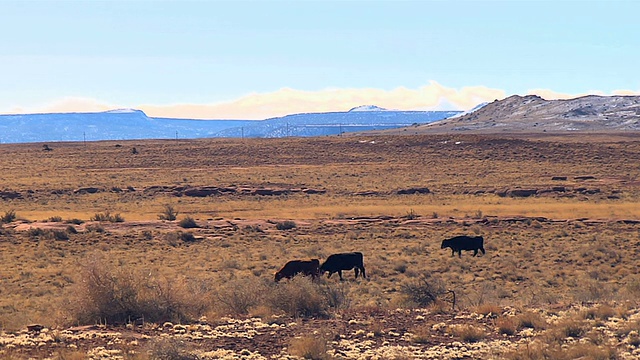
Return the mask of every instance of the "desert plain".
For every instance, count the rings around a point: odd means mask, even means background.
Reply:
[[[513,135],[366,135],[313,138],[161,140],[0,145],[0,357],[12,359],[206,359],[229,358],[265,359],[294,358],[327,359],[632,359],[640,357],[640,249],[640,135],[635,133],[523,134]],[[299,277],[274,283],[274,273],[289,260],[318,258],[321,262],[332,253],[362,251],[368,277],[355,279],[352,271],[315,280]],[[457,235],[483,235],[487,254],[455,256],[440,247],[442,240]]]

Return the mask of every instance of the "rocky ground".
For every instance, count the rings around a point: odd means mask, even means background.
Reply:
[[[273,317],[266,320],[258,318],[233,319],[224,317],[210,322],[205,319],[193,324],[131,324],[119,327],[100,325],[53,329],[32,325],[24,330],[0,334],[0,355],[11,358],[64,358],[60,355],[71,352],[84,353],[89,359],[121,359],[148,356],[178,356],[196,359],[281,359],[301,357],[347,359],[488,359],[515,358],[513,354],[526,349],[559,347],[569,354],[572,350],[585,353],[584,359],[598,358],[604,351],[618,359],[637,359],[640,355],[638,331],[640,319],[640,309],[631,309],[622,314],[599,315],[597,306],[568,308],[561,310],[532,311],[542,323],[516,324],[513,333],[505,321],[511,319],[522,322],[523,313],[511,308],[501,308],[502,313],[489,312],[485,314],[463,311],[450,312],[443,309],[398,309],[394,310],[366,309],[352,310],[338,314],[329,319],[297,319]],[[571,320],[577,329],[565,326]]]

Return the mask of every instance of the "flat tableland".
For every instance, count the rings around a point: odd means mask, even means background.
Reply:
[[[370,353],[368,358],[428,357],[428,350],[442,358],[464,341],[474,357],[503,358],[518,349],[519,340],[545,337],[539,354],[567,351],[568,338],[585,338],[596,348],[599,342],[588,336],[603,308],[632,325],[626,333],[609,328],[617,342],[607,342],[611,354],[633,354],[640,293],[639,255],[640,235],[640,135],[546,135],[465,135],[365,136],[269,139],[217,139],[0,145],[0,261],[0,329],[7,331],[0,343],[0,353],[19,359],[26,356],[68,358],[71,353],[91,354],[100,348],[116,357],[144,358],[178,345],[153,343],[163,331],[181,337],[188,344],[177,350],[204,358],[231,356],[306,356],[303,350],[315,349],[324,358],[356,358]],[[150,284],[147,290],[129,284],[138,299],[160,293],[176,307],[156,318],[185,323],[184,329],[144,319],[132,312],[119,323],[89,309],[99,298],[87,284],[110,278],[122,288],[123,277]],[[356,280],[352,271],[314,282],[297,278],[273,285],[273,274],[289,260],[317,258],[322,261],[335,252],[362,251],[368,278]],[[486,255],[463,252],[461,258],[440,247],[442,240],[455,235],[483,235]],[[185,337],[217,328],[213,325],[240,326],[226,315],[260,324],[252,341],[240,336]],[[546,324],[565,313],[577,328],[515,323],[513,333],[504,324],[534,310]],[[322,299],[317,305],[291,309],[281,304],[292,299],[292,285]],[[103,331],[89,341],[70,337],[85,331]],[[49,340],[38,330],[20,330],[36,323],[55,335]],[[120,343],[94,340],[115,332],[121,335]],[[321,345],[304,336],[316,331]],[[34,344],[16,343],[21,333]],[[183,313],[175,309],[185,303],[194,305]],[[354,350],[353,341],[370,345]],[[455,309],[451,309],[451,293],[456,293]]]

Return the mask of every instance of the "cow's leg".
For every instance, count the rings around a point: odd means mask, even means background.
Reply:
[[[365,269],[363,265],[360,269],[361,271],[361,273],[363,278],[366,278]]]
[[[461,251],[463,250],[459,249],[458,252],[459,258],[461,258]]]
[[[342,271],[340,270],[338,270],[338,273],[341,281],[343,281]]]
[[[359,274],[359,270],[358,267],[354,267],[355,277],[357,279]]]
[[[328,277],[326,278],[330,278],[333,273],[334,272],[329,271],[328,273]]]
[[[486,254],[484,247],[481,247],[480,249],[483,255]]]
[[[452,258],[455,254],[455,249],[452,248],[452,256],[451,254]]]
[[[474,249],[474,253],[473,256],[475,257],[478,253],[478,249]]]

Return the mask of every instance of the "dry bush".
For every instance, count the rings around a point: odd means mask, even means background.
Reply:
[[[319,360],[327,360],[331,358],[327,352],[328,350],[327,340],[321,337],[310,335],[299,337],[291,339],[288,349],[289,354],[291,355],[300,357],[304,359]]]
[[[110,265],[101,256],[91,256],[80,270],[81,279],[77,282],[74,291],[67,304],[70,323],[89,324],[105,322],[109,324],[119,324],[142,320],[148,322],[161,322],[165,321],[188,322],[198,318],[209,308],[207,289],[203,286],[195,286],[183,280],[172,281],[164,278],[155,277],[147,271],[135,271]]]
[[[189,216],[185,216],[179,223],[178,225],[183,228],[197,228],[199,227],[195,220],[191,217]]]
[[[69,231],[56,229],[49,229],[33,228],[33,227],[28,230],[28,234],[32,239],[36,239],[41,238],[52,240],[61,240],[59,241],[69,240],[68,234],[73,232]],[[75,228],[72,229],[75,231]]]
[[[117,214],[112,214],[108,211],[106,211],[106,212],[94,214],[90,219],[91,221],[108,222],[124,222],[125,220],[119,213]]]
[[[572,343],[565,347],[553,347],[548,353],[548,359],[569,360],[577,359],[594,360],[613,360],[618,359],[618,354],[615,348],[608,346],[599,346],[587,343]]]
[[[547,327],[547,323],[543,316],[537,312],[531,311],[526,311],[516,316],[518,326],[517,327],[518,329],[529,328],[536,330],[542,330]]]
[[[173,232],[169,232],[165,234],[165,238],[168,243],[172,246],[178,246],[182,242],[188,243],[192,243],[197,241],[197,239],[193,233],[180,231]]]
[[[510,360],[545,360],[549,359],[558,360],[572,360],[576,359],[593,360],[617,360],[619,356],[615,348],[608,346],[599,346],[587,343],[575,343],[563,345],[556,344],[548,345],[536,341],[519,345],[517,349],[503,354],[502,358]]]
[[[61,216],[52,216],[47,219],[47,222],[62,222],[63,220]]]
[[[294,221],[286,220],[287,221],[277,222],[276,225],[276,229],[281,230],[288,230],[293,229],[297,227],[297,225]]]
[[[65,221],[65,223],[77,225],[80,225],[84,223],[84,221],[83,220],[74,218],[75,219],[70,219]]]
[[[380,337],[385,334],[384,333],[385,323],[384,323],[378,319],[373,319],[368,322],[367,327],[368,332],[369,332],[373,333],[375,337]]]
[[[17,217],[16,214],[15,210],[9,210],[5,212],[3,216],[0,217],[0,223],[10,223],[16,220]]]
[[[171,204],[165,204],[164,207],[163,211],[158,217],[159,220],[173,221],[176,220],[179,213]]]
[[[584,320],[572,319],[564,319],[558,323],[553,325],[553,327],[546,331],[544,338],[550,343],[554,342],[560,344],[564,343],[567,338],[580,338],[587,333],[590,327]]]
[[[441,315],[450,313],[454,310],[450,301],[437,300],[426,307],[432,315],[433,314],[439,314]]]
[[[87,225],[85,229],[87,232],[104,233],[105,231],[104,227],[103,227],[99,224],[89,224],[91,225]]]
[[[473,325],[467,324],[463,324],[459,325],[453,325],[448,328],[447,332],[455,337],[457,337],[466,342],[477,342],[483,339],[487,336],[486,331],[482,328]]]
[[[499,333],[504,334],[510,336],[515,334],[518,329],[519,324],[517,319],[512,316],[501,316],[496,321],[496,325]]]
[[[604,304],[600,304],[596,306],[583,311],[582,315],[584,319],[588,319],[595,320],[595,319],[602,320],[606,320],[617,315],[619,313],[615,309],[608,305]]]
[[[160,337],[154,339],[147,344],[147,352],[149,356],[149,360],[197,360],[201,358],[189,352],[189,346],[179,339],[171,337]]]
[[[575,300],[585,303],[603,302],[610,301],[613,295],[617,293],[617,291],[614,291],[610,285],[604,281],[590,279],[584,280],[583,278],[582,282],[584,282],[577,288],[574,296]]]
[[[268,304],[274,309],[294,317],[327,317],[332,306],[340,306],[340,302],[332,304],[332,301],[340,300],[335,297],[330,296],[331,292],[328,285],[322,285],[315,283],[307,277],[298,276],[288,281],[280,283],[270,289],[271,290],[267,297]]]
[[[473,308],[472,311],[478,314],[484,315],[487,316],[494,316],[501,315],[503,311],[501,306],[496,305],[494,304],[484,303]]]
[[[528,342],[521,344],[514,350],[509,351],[503,354],[501,358],[507,360],[546,360],[550,359],[559,360],[561,359],[550,357],[550,353],[549,349],[547,345],[537,341],[532,342]]]
[[[411,332],[414,334],[411,340],[416,343],[421,344],[427,344],[431,341],[433,340],[433,335],[431,330],[431,326],[427,324],[423,324],[418,327]]]
[[[447,293],[444,282],[429,275],[422,275],[419,279],[406,283],[401,286],[401,293],[410,301],[421,307],[425,307],[435,302]]]
[[[43,236],[44,236],[45,232],[43,229],[34,227],[30,227],[32,228],[29,228],[28,233],[29,237],[33,239]]]
[[[52,359],[55,360],[83,360],[87,359],[87,355],[86,351],[66,349],[61,349],[63,350],[56,351]]]
[[[245,315],[249,313],[251,309],[260,306],[266,295],[270,292],[269,285],[259,278],[252,278],[247,278],[237,279],[226,282],[216,290],[215,298],[216,302],[215,306],[220,313],[228,315]]]
[[[620,327],[616,329],[616,335],[620,337],[628,336],[631,332],[632,333],[640,334],[640,320],[636,320],[632,321],[624,322]]]

